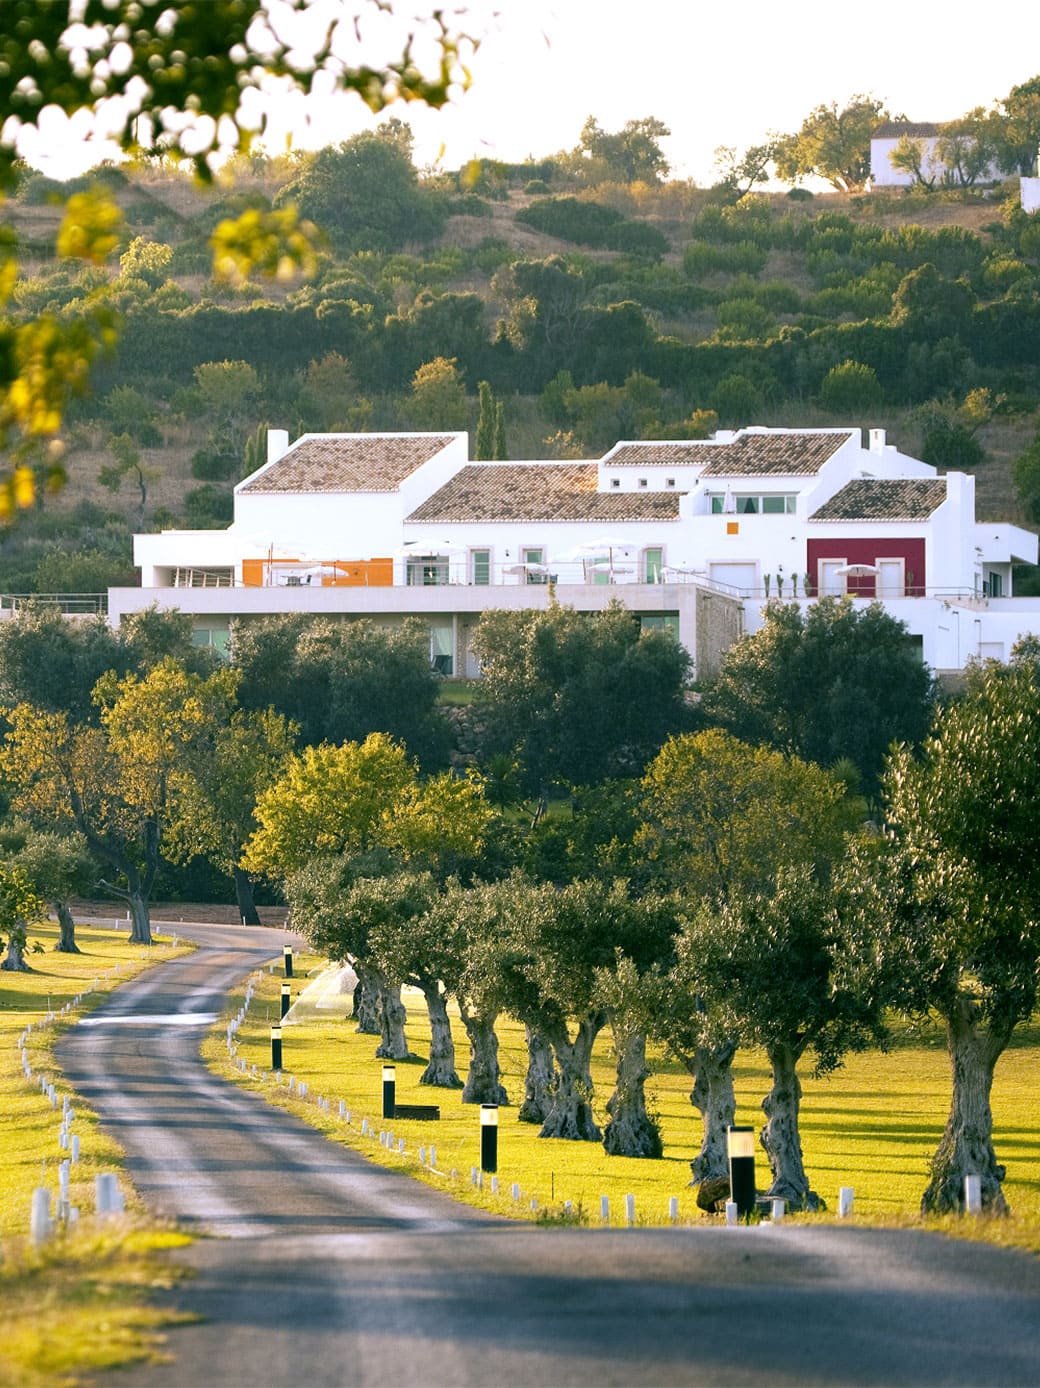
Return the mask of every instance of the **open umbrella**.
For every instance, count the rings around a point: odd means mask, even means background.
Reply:
[[[878,566],[864,563],[850,563],[835,569],[834,573],[844,576],[876,576],[880,571]]]

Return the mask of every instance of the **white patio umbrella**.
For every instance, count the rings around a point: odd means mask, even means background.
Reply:
[[[621,537],[601,536],[601,537],[578,545],[556,557],[562,561],[598,559],[606,555],[606,567],[609,572],[613,572],[614,568],[615,555],[627,555],[637,547],[634,541]]]
[[[836,574],[844,576],[866,576],[877,575],[880,571],[879,566],[863,563],[850,563],[833,570]]]

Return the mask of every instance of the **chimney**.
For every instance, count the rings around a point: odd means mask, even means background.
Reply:
[[[871,428],[869,431],[869,447],[871,452],[881,453],[885,450],[886,442],[886,430],[879,428]]]
[[[267,432],[267,464],[275,463],[287,452],[289,444],[289,435],[287,430],[269,428]]]

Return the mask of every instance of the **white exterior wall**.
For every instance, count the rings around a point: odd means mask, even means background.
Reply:
[[[981,587],[982,569],[974,550],[974,509],[975,477],[957,472],[946,473],[947,498],[931,516],[926,533],[926,582],[929,593],[972,593]]]
[[[896,150],[901,137],[887,137],[871,139],[871,181],[874,186],[909,187],[915,183],[914,175],[893,167],[890,157]],[[934,156],[936,137],[910,137],[926,147],[922,164],[922,172],[925,178],[934,178],[937,183],[942,181],[946,166]],[[1004,175],[996,164],[989,166],[979,178],[978,183],[999,182]]]
[[[1028,213],[1040,211],[1040,178],[1032,178],[1022,177],[1020,184],[1020,198],[1022,209]]]
[[[261,558],[274,545],[275,557],[280,554],[307,560],[360,559],[389,556],[401,543],[402,503],[398,492],[307,494],[309,493],[248,494],[235,496],[235,531],[244,555]]]

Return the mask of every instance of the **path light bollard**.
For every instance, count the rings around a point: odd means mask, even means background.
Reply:
[[[740,1216],[747,1219],[754,1210],[756,1197],[754,1155],[754,1129],[750,1127],[727,1126],[727,1150],[729,1169],[731,1200],[736,1204]]]
[[[497,1176],[493,1176],[491,1182],[491,1194],[497,1196],[499,1193],[499,1181]]]
[[[839,1195],[838,1214],[840,1218],[845,1218],[851,1215],[853,1211],[854,1195],[854,1188],[846,1186],[842,1186],[839,1191]]]
[[[678,1208],[679,1204],[678,1197],[672,1196],[669,1201],[669,1219],[672,1224],[678,1223]]]
[[[600,1215],[602,1223],[609,1223],[610,1215],[610,1204],[608,1196],[602,1195],[600,1198]]]
[[[783,1198],[772,1198],[771,1203],[771,1222],[776,1223],[781,1222],[784,1218],[786,1202]]]
[[[480,1114],[481,1152],[481,1170],[488,1173],[497,1173],[498,1161],[498,1104],[482,1104]]]
[[[283,948],[283,960],[284,974],[287,979],[293,977],[293,951],[291,946],[287,945]]]
[[[271,1067],[273,1071],[278,1072],[282,1069],[283,1058],[282,1057],[282,1035],[280,1026],[271,1026]]]
[[[625,1197],[626,1217],[626,1221],[629,1227],[635,1226],[635,1198],[633,1194],[627,1194]]]
[[[511,1186],[511,1195],[514,1202],[519,1202],[521,1195],[521,1189],[520,1184],[514,1182]]]
[[[978,1216],[982,1211],[981,1177],[977,1175],[966,1175],[964,1179],[965,1203],[965,1213]]]
[[[738,1224],[738,1207],[736,1201],[730,1200],[725,1203],[725,1221],[727,1226],[734,1226]]]
[[[382,1069],[382,1118],[391,1118],[395,1117],[396,1097],[396,1067],[391,1064],[383,1064]]]
[[[74,1134],[71,1136],[70,1159],[73,1164],[79,1163],[80,1155],[80,1137]]]
[[[291,994],[289,982],[285,982],[281,984],[280,1003],[280,1015],[283,1019],[290,1010],[291,1004]]]
[[[436,1169],[436,1147],[431,1143],[429,1151],[429,1164],[431,1168]]]

